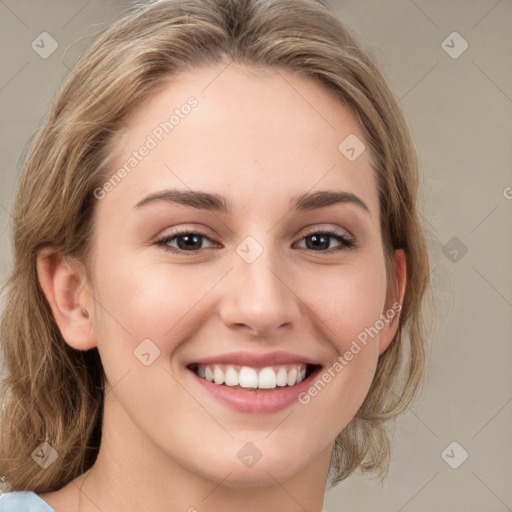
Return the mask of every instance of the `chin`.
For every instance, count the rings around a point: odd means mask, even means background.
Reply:
[[[223,456],[223,463],[219,464],[215,473],[212,473],[212,467],[205,468],[201,468],[203,475],[207,478],[228,487],[260,487],[275,486],[276,482],[283,482],[292,478],[306,468],[309,461],[304,457],[298,457],[296,453],[289,453],[288,455],[275,451],[269,456],[261,455],[261,459],[247,466],[236,457],[232,464],[228,464]]]
[[[267,467],[261,467],[257,469],[254,467],[250,469],[243,469],[237,468],[232,471],[229,477],[222,479],[222,483],[224,486],[236,488],[249,487],[268,487],[275,486],[277,482],[284,482],[296,475],[301,468],[297,468],[297,471],[283,470],[278,470],[270,465]]]

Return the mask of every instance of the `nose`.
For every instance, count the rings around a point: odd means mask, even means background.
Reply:
[[[244,330],[248,333],[260,337],[270,337],[284,334],[282,329],[291,329],[296,324],[300,314],[300,300],[293,288],[289,264],[272,251],[265,249],[254,261],[248,262],[235,252],[233,256],[233,267],[227,277],[220,308],[220,314],[225,325],[232,329]]]

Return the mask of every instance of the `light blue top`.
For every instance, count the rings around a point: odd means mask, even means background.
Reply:
[[[0,512],[56,512],[50,506],[35,493],[27,491],[25,492],[11,492],[0,494]]]

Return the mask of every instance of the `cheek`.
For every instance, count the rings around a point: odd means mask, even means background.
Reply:
[[[194,405],[185,400],[181,403],[183,392],[168,372],[172,372],[171,357],[182,341],[194,336],[193,329],[197,329],[196,312],[195,307],[199,309],[198,301],[214,283],[212,276],[193,276],[190,271],[175,270],[171,272],[170,267],[160,263],[145,264],[141,257],[121,255],[115,258],[105,258],[106,251],[98,255],[97,288],[98,316],[96,324],[98,328],[98,348],[107,379],[124,408],[137,424],[143,409],[150,420],[145,428],[151,428],[151,420],[155,425],[162,424],[162,428],[170,428],[167,423],[155,415],[161,406],[165,411],[171,396],[175,400],[180,399],[180,409],[184,414]],[[153,404],[160,404],[156,409]]]
[[[312,417],[323,420],[321,422],[329,431],[327,435],[323,431],[323,438],[334,436],[342,430],[355,414],[364,400],[372,383],[379,354],[379,333],[374,330],[385,303],[386,281],[384,271],[384,262],[376,259],[366,262],[360,261],[355,265],[340,267],[330,275],[318,275],[315,281],[314,293],[310,291],[308,305],[315,314],[316,322],[314,327],[317,339],[326,341],[334,350],[330,365],[322,370],[305,394],[300,397],[300,402]]]
[[[107,257],[108,250],[98,252],[97,291],[96,297],[100,305],[98,323],[100,338],[119,349],[129,348],[130,352],[145,339],[149,338],[158,346],[161,352],[170,353],[174,348],[172,341],[183,339],[189,334],[187,329],[197,325],[194,319],[206,302],[201,300],[218,279],[217,275],[212,273],[211,267],[188,265],[169,265],[161,261],[145,262],[140,253],[119,254],[115,257]]]
[[[339,352],[344,352],[350,348],[351,342],[375,324],[383,310],[385,304],[386,284],[384,263],[376,259],[365,264],[363,263],[344,266],[329,274],[318,275],[315,280],[314,292],[310,294],[310,304],[321,321],[318,326],[322,331],[327,339],[336,347]],[[364,338],[364,334],[360,337]]]

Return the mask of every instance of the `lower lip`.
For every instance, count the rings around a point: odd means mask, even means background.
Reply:
[[[246,391],[224,385],[217,385],[197,376],[194,372],[190,371],[195,379],[217,400],[235,410],[250,413],[272,413],[280,411],[299,401],[297,397],[311,386],[312,381],[321,370],[320,366],[300,383],[293,386],[278,387],[270,390],[247,388],[252,390]]]

